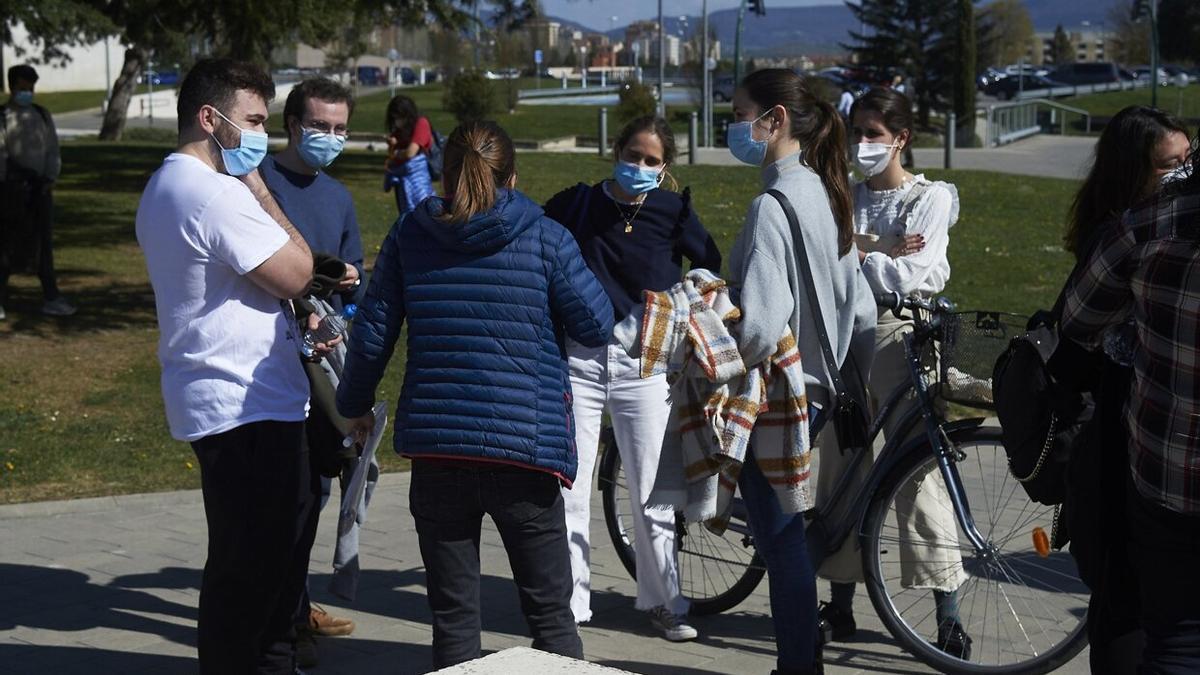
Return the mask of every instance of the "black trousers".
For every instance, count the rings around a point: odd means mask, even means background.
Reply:
[[[254,422],[191,443],[199,460],[209,539],[199,604],[198,646],[201,674],[294,673],[294,632],[293,618],[305,580],[311,539],[305,543],[305,526],[315,506],[311,496],[309,459],[303,437],[303,422]]]
[[[0,213],[0,306],[8,300],[8,281],[13,271],[21,271],[30,267],[35,268],[40,282],[45,300],[53,300],[59,296],[53,259],[52,233],[53,215],[53,195],[49,187],[21,181],[5,181],[0,187],[3,203]]]
[[[436,670],[481,657],[480,559],[479,554],[482,517],[490,514],[502,538],[535,649],[583,659],[582,645],[570,606],[572,581],[563,502],[557,478],[531,469],[482,462],[414,460],[409,498],[427,577],[427,594],[433,618],[433,665]]]
[[[1164,508],[1139,494],[1130,480],[1126,495],[1129,535],[1128,550],[1140,596],[1140,622],[1145,633],[1145,646],[1138,672],[1143,675],[1193,675],[1200,672],[1200,542],[1200,516],[1187,515]]]

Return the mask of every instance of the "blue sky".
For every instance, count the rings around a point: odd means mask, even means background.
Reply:
[[[549,15],[573,20],[596,30],[608,30],[612,25],[611,16],[618,16],[616,26],[622,26],[638,19],[653,18],[657,16],[657,0],[542,0],[545,11]],[[700,15],[702,0],[663,0],[664,15]],[[843,4],[840,0],[765,0],[767,9],[777,6],[805,6]],[[740,0],[709,0],[709,11],[738,7]]]

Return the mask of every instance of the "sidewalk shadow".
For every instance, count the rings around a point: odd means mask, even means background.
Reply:
[[[425,590],[426,575],[422,566],[401,570],[366,569],[361,571],[356,601],[348,602],[333,595],[327,590],[331,573],[309,573],[310,594],[316,602],[350,607],[355,610],[395,619],[431,625],[432,619]],[[528,637],[515,583],[509,578],[482,573],[480,581],[480,595],[482,631]]]
[[[104,650],[87,647],[58,646],[32,648],[10,644],[0,644],[0,664],[22,669],[12,672],[28,672],[53,673],[57,675],[92,675],[96,673],[152,673],[156,675],[194,675],[197,669],[195,659],[187,657]]]
[[[186,588],[194,585],[190,579],[199,576],[199,570],[167,567],[157,573],[141,575],[143,584],[125,587],[121,577],[106,585],[93,583],[86,574],[72,570],[0,562],[0,632],[20,629],[65,633],[67,641],[74,640],[69,634],[101,629],[155,636],[172,643],[195,647],[195,607],[160,598],[135,588]],[[17,667],[19,672],[87,673],[132,672],[174,673],[195,671],[194,661],[189,658],[126,652],[67,645],[28,645],[12,642],[0,643],[0,665]],[[183,623],[156,618],[152,615],[170,617]],[[63,641],[63,636],[54,636],[55,641]]]

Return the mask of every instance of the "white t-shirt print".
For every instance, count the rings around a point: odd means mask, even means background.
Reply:
[[[216,171],[191,155],[172,153],[152,176],[139,203],[136,219],[136,236],[143,250],[155,296],[160,335],[158,354],[162,369],[161,385],[171,434],[178,440],[192,441],[257,421],[304,421],[310,389],[298,355],[298,335],[288,307],[245,276],[285,245],[290,237],[260,206],[250,190],[239,180]]]

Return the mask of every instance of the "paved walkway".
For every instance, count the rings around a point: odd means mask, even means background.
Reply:
[[[991,171],[1010,174],[1072,179],[1082,178],[1091,162],[1095,139],[1087,137],[1046,135],[1042,134],[997,148],[956,149],[953,156],[953,168]],[[914,161],[918,169],[941,169],[944,165],[944,151],[940,148],[914,148]],[[702,148],[697,154],[698,164],[730,166],[740,165],[725,148]]]
[[[205,552],[205,524],[199,491],[0,506],[0,675],[35,673],[194,673],[194,643],[198,589]],[[353,618],[359,625],[353,636],[320,641],[322,664],[310,672],[318,674],[420,673],[430,669],[430,633],[423,575],[413,523],[407,507],[408,473],[384,475],[362,538],[362,574],[358,601],[348,608],[327,594],[335,521],[331,508],[325,511],[313,556],[311,583],[315,600]],[[728,614],[694,619],[703,637],[695,643],[673,644],[651,634],[646,616],[632,608],[635,588],[607,540],[598,498],[593,509],[595,620],[581,631],[589,661],[636,673],[699,675],[705,673],[767,673],[772,669],[774,652],[765,583],[746,601]],[[491,652],[529,644],[504,552],[495,531],[489,528],[482,539],[484,649]],[[898,649],[875,617],[865,593],[858,593],[856,611],[861,626],[856,642],[835,645],[827,651],[828,673],[912,673],[928,671]],[[1082,654],[1065,672],[1086,673]]]

